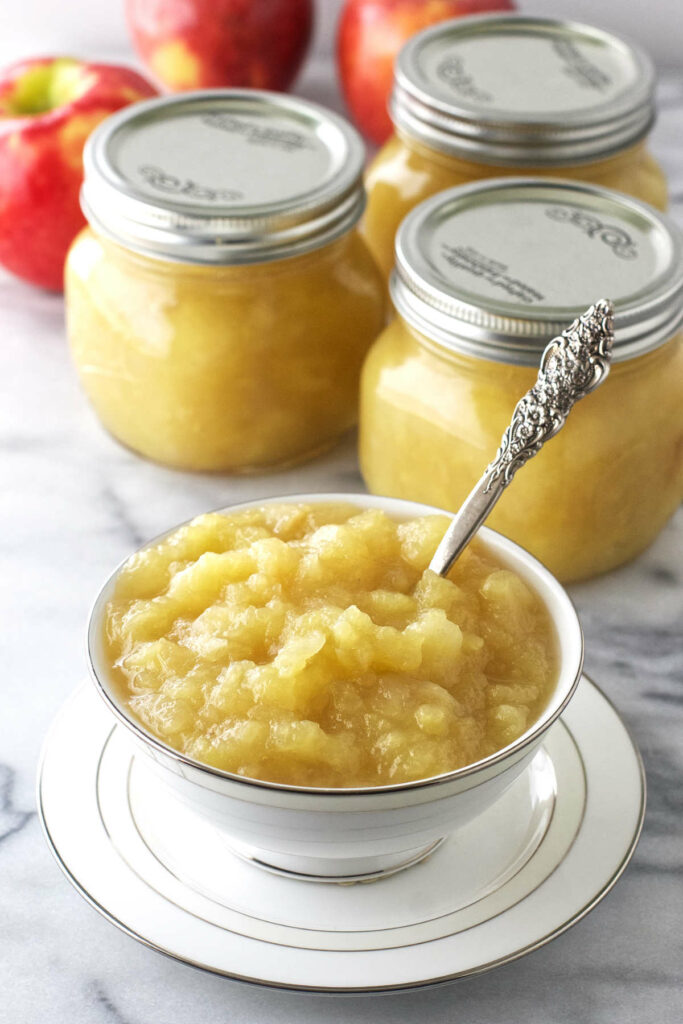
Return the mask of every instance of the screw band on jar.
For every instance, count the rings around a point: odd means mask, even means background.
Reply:
[[[442,192],[417,206],[403,222],[396,239],[396,267],[391,280],[392,299],[401,317],[428,337],[454,350],[502,362],[533,366],[548,338],[556,334],[590,302],[596,290],[613,296],[616,311],[614,361],[619,362],[648,352],[667,341],[683,324],[683,246],[679,230],[662,214],[642,202],[597,186],[568,181],[501,177]]]
[[[85,175],[81,201],[87,219],[97,231],[129,249],[160,259],[202,264],[239,264],[270,261],[311,251],[345,234],[360,219],[365,201],[362,179],[364,147],[357,133],[342,118],[309,101],[262,91],[229,89],[208,91],[159,99],[133,106],[108,119],[90,138],[84,155]]]
[[[648,56],[633,44],[596,28],[568,21],[510,15],[485,15],[448,21],[417,34],[402,50],[397,60],[390,112],[397,129],[433,149],[481,163],[514,166],[560,166],[604,159],[636,143],[647,134],[654,120],[654,69]]]

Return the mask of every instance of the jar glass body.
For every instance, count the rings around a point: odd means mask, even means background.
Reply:
[[[629,561],[650,544],[676,508],[683,494],[683,335],[678,335],[651,353],[614,365],[606,382],[589,399],[578,403],[562,431],[517,474],[486,523],[528,549],[564,583],[591,577]],[[362,473],[371,492],[429,503],[456,511],[494,456],[517,401],[535,382],[537,369],[464,356],[435,344],[398,318],[389,325],[370,351],[362,374],[360,448]]]
[[[385,319],[384,285],[366,246],[356,230],[314,251],[294,257],[249,265],[193,265],[154,259],[128,250],[86,228],[73,243],[66,266],[67,328],[74,361],[84,387],[102,423],[120,442],[156,461],[183,469],[243,472],[284,465],[309,456],[331,444],[356,421],[358,381],[363,358]]]
[[[425,199],[445,189],[492,177],[527,176],[558,177],[593,183],[631,195],[663,210],[667,207],[667,186],[663,172],[643,141],[607,159],[569,166],[553,167],[495,166],[472,162],[432,149],[397,132],[381,149],[368,169],[366,179],[368,202],[361,230],[384,276],[388,279],[394,264],[394,241],[399,225],[408,212]]]

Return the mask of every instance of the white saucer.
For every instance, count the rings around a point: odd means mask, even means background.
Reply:
[[[299,990],[334,992],[387,991],[433,984],[492,968],[540,947],[584,916],[615,884],[635,849],[644,816],[645,788],[641,759],[619,715],[594,684],[584,677],[570,705],[529,767],[494,807],[444,842],[426,860],[406,870],[370,884],[322,885],[270,874],[232,853],[223,835],[174,801],[89,686],[80,688],[61,711],[46,741],[39,776],[39,809],[46,837],[62,869],[79,892],[111,922],[147,945],[191,965],[240,980]]]

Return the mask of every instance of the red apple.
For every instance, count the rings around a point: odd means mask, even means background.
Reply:
[[[393,131],[387,109],[393,78],[394,60],[402,46],[412,35],[433,24],[456,17],[494,11],[516,9],[513,0],[347,0],[339,22],[337,45],[337,61],[343,92],[353,120],[367,138],[381,145]]]
[[[18,63],[0,72],[0,263],[20,277],[51,290],[61,291],[64,261],[69,245],[85,222],[79,203],[79,192],[82,180],[82,153],[85,140],[96,125],[114,111],[130,103],[156,94],[154,87],[137,73],[125,67],[86,63],[70,58],[41,58]]]
[[[241,86],[285,91],[292,83],[304,58],[311,35],[313,16],[313,0],[126,0],[127,19],[134,43],[142,59],[164,86],[173,91],[218,87]]]

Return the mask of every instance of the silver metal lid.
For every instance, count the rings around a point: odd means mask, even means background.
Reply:
[[[359,135],[341,118],[315,104],[280,94],[251,90],[212,90],[139,102],[106,119],[90,137],[84,152],[85,178],[80,199],[90,225],[127,248],[162,259],[189,263],[236,264],[273,260],[316,249],[346,232],[359,219],[365,203],[362,179],[364,148]]]
[[[427,337],[459,352],[502,362],[536,366],[545,345],[599,295],[608,295],[615,306],[614,361],[622,361],[655,349],[671,337],[683,324],[683,242],[678,228],[648,204],[597,186],[569,181],[532,178],[491,179],[440,193],[416,207],[403,222],[396,237],[396,265],[391,282],[392,298],[399,314]]]
[[[655,73],[649,57],[634,45],[597,28],[573,22],[544,18],[494,14],[450,20],[415,35],[401,51],[397,60],[390,111],[396,127],[427,146],[477,162],[518,166],[560,166],[605,158],[640,140],[653,124]]]

